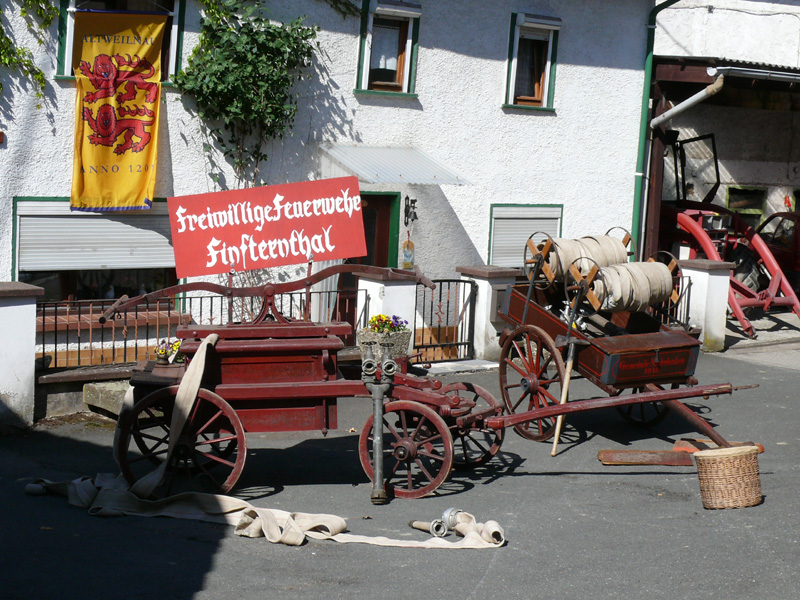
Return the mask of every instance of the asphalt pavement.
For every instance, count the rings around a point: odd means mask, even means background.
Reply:
[[[550,457],[551,445],[526,441],[509,430],[500,453],[487,465],[473,472],[455,472],[435,496],[374,507],[369,500],[371,486],[357,460],[357,435],[371,411],[369,399],[340,400],[338,429],[324,438],[320,433],[248,434],[248,459],[236,494],[257,505],[291,511],[334,513],[347,519],[351,533],[423,540],[425,535],[406,526],[410,519],[432,520],[452,506],[474,514],[480,521],[495,519],[506,529],[507,546],[488,550],[420,550],[313,541],[294,548],[236,536],[229,526],[165,518],[97,518],[55,496],[26,497],[23,487],[34,478],[61,480],[115,470],[111,450],[114,423],[86,415],[42,423],[27,433],[0,438],[0,506],[4,515],[0,529],[0,598],[87,599],[369,598],[389,596],[400,598],[676,598],[785,599],[797,597],[800,586],[800,487],[798,483],[800,402],[800,343],[787,336],[769,345],[742,345],[721,354],[701,354],[697,372],[700,383],[760,384],[758,388],[688,403],[730,441],[756,441],[766,448],[759,458],[763,504],[729,511],[703,509],[695,467],[604,466],[596,459],[599,449],[669,450],[677,439],[698,436],[672,415],[654,429],[633,428],[613,410],[570,415],[558,456]],[[440,375],[445,383],[462,380],[478,383],[499,397],[497,370],[485,367],[479,372]],[[571,399],[599,396],[598,389],[579,379],[571,388]]]

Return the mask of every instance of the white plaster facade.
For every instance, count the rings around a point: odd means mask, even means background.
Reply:
[[[413,228],[417,264],[431,277],[454,277],[456,266],[487,263],[490,207],[496,203],[563,205],[562,234],[569,237],[602,232],[615,225],[630,227],[643,79],[647,17],[653,3],[642,0],[498,0],[490,3],[474,0],[422,2],[415,98],[354,95],[358,58],[360,21],[355,17],[343,18],[320,0],[270,2],[270,15],[277,20],[307,14],[307,23],[321,26],[314,76],[298,85],[299,108],[291,135],[270,145],[263,179],[272,184],[320,177],[320,142],[416,146],[466,177],[472,185],[362,186],[362,190],[386,190],[417,198],[419,219]],[[1,72],[6,105],[0,112],[0,129],[6,134],[0,150],[0,281],[17,278],[12,269],[12,197],[69,195],[71,183],[75,94],[75,81],[56,79],[57,23],[52,24],[44,45],[37,45],[11,0],[0,0],[16,42],[30,48],[47,78],[46,102],[39,111],[29,85],[6,71]],[[504,100],[510,17],[513,11],[561,18],[553,113],[500,108]],[[192,103],[173,88],[165,88],[161,113],[156,198],[219,190],[212,179],[204,125],[186,109]],[[187,1],[182,62],[183,66],[199,36],[199,5],[192,0]],[[233,186],[233,170],[226,166],[224,179]],[[399,244],[406,239],[401,217]],[[213,162],[225,164],[218,153]]]
[[[654,54],[665,56],[712,57],[790,67],[800,67],[800,2],[789,0],[771,2],[758,0],[682,0],[659,14]]]
[[[0,432],[27,427],[34,422],[34,352],[36,316],[36,298],[43,290],[24,284],[0,282],[0,328],[3,332],[4,343],[0,347],[0,364],[4,366],[0,372]]]

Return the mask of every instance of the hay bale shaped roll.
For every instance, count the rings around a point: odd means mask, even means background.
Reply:
[[[644,310],[649,306],[663,302],[670,297],[672,290],[672,276],[668,267],[662,263],[654,262],[641,262],[628,264],[635,281],[635,299],[631,310],[638,311]]]
[[[565,238],[552,238],[553,248],[548,259],[548,263],[557,280],[563,281],[570,266],[574,261],[581,257],[582,248],[576,240]]]
[[[612,264],[607,257],[605,248],[598,240],[592,237],[579,238],[578,242],[583,252],[583,255],[589,258],[601,268]],[[590,261],[586,260],[581,260],[581,272],[586,274],[590,270],[592,265]]]
[[[645,272],[651,285],[651,287],[654,291],[654,298],[651,304],[663,302],[671,297],[673,290],[673,280],[672,273],[667,265],[659,262],[642,263],[647,266]]]
[[[625,303],[629,301],[629,296],[631,292],[629,283],[627,280],[623,282],[618,269],[613,266],[601,268],[599,278],[595,279],[593,286],[593,290],[602,304],[601,309],[611,312],[622,310]]]

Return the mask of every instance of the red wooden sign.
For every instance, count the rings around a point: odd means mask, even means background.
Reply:
[[[258,269],[303,263],[311,256],[317,261],[365,256],[366,250],[360,195],[357,177],[338,178],[168,198],[172,239],[178,278]]]

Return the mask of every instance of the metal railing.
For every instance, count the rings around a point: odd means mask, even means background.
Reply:
[[[259,314],[264,300],[260,297],[230,298],[214,294],[164,298],[154,302],[140,304],[121,313],[115,318],[100,324],[100,317],[115,300],[43,302],[37,304],[36,346],[36,369],[79,367],[122,364],[154,359],[154,349],[161,340],[175,340],[177,326],[186,324],[220,325],[252,322]],[[355,330],[366,326],[368,311],[368,298],[365,290],[349,290],[314,292],[296,292],[275,296],[276,308],[288,319],[301,320],[307,316],[314,321],[345,321],[351,323]],[[354,345],[353,336],[346,336],[345,344]],[[362,310],[358,313],[359,297]]]
[[[177,311],[173,300],[165,299],[152,306],[136,307],[119,320],[110,320],[101,325],[99,318],[114,300],[98,300],[38,303],[36,325],[36,369],[122,364],[150,358],[154,347],[160,338],[173,338],[175,327],[182,322],[183,316]]]
[[[418,355],[412,360],[417,363],[472,359],[474,355],[474,331],[475,317],[474,302],[477,291],[477,285],[474,281],[455,279],[434,280],[437,289],[431,290],[422,285],[417,285],[416,318],[414,333],[414,354]]]

